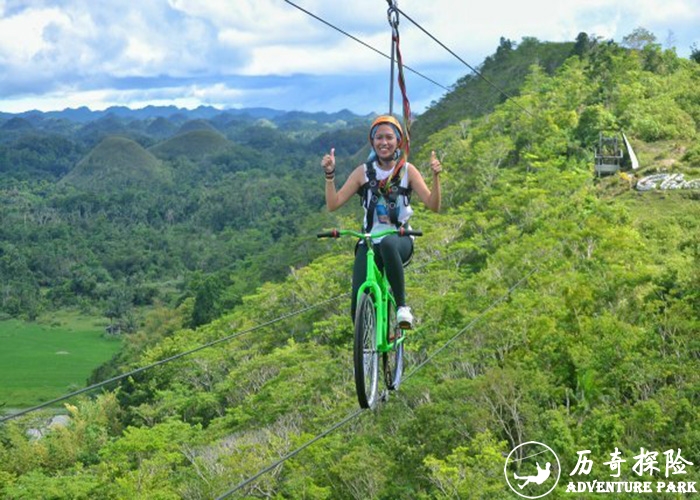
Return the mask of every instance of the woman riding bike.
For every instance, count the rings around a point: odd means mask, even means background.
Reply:
[[[363,227],[364,233],[385,229],[403,227],[409,228],[408,222],[413,212],[410,203],[411,192],[415,192],[424,204],[435,213],[440,210],[441,196],[439,175],[443,169],[433,150],[430,164],[433,174],[433,190],[429,189],[417,168],[406,161],[401,149],[405,137],[400,123],[393,116],[385,115],[375,119],[370,128],[369,138],[372,149],[368,162],[357,167],[338,191],[335,186],[335,161],[334,148],[320,161],[326,176],[325,196],[328,210],[333,211],[341,207],[355,194],[360,194],[365,212]],[[410,329],[413,325],[413,316],[410,309],[406,304],[403,266],[410,258],[413,252],[413,238],[390,235],[373,240],[377,266],[385,271],[395,297],[398,308],[397,320],[401,328]],[[362,241],[357,248],[353,272],[353,285],[351,314],[354,321],[358,289],[366,276],[366,246]]]

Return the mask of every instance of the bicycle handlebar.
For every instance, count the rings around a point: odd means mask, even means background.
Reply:
[[[363,233],[355,231],[334,229],[330,231],[317,234],[317,238],[338,238],[342,236],[348,235],[363,239],[366,238],[376,238],[387,235],[394,234],[401,236],[423,236],[422,231],[405,229],[404,227],[396,229],[391,229],[379,231],[375,233]]]

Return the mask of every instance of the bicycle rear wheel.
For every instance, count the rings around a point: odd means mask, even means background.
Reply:
[[[374,408],[377,402],[378,382],[378,365],[377,342],[377,325],[375,305],[372,295],[365,292],[359,300],[356,311],[355,320],[354,359],[354,368],[356,388],[359,403],[362,408]]]
[[[384,376],[386,385],[389,390],[397,390],[401,382],[403,366],[404,342],[400,342],[394,346],[391,350],[382,354]],[[387,338],[390,343],[395,340],[401,339],[404,333],[400,327],[396,319],[396,308],[394,304],[390,303],[388,309],[387,334]]]

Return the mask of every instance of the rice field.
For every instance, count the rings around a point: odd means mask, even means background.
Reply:
[[[12,319],[0,321],[0,406],[2,410],[28,407],[47,401],[85,386],[91,371],[107,360],[120,348],[121,340],[104,336],[104,318],[80,316],[76,313],[65,312],[33,322],[28,322]]]

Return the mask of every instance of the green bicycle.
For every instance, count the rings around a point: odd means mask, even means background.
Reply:
[[[363,408],[374,408],[379,400],[378,389],[379,370],[378,359],[380,352],[382,356],[384,377],[386,386],[389,390],[397,390],[400,384],[403,370],[404,332],[396,321],[396,302],[385,274],[378,269],[374,259],[375,254],[371,239],[393,234],[401,236],[422,236],[422,232],[401,228],[384,230],[373,233],[362,233],[350,230],[334,230],[318,234],[318,238],[352,236],[363,240],[367,246],[367,278],[359,288],[355,317],[353,358],[356,390],[359,404]]]

